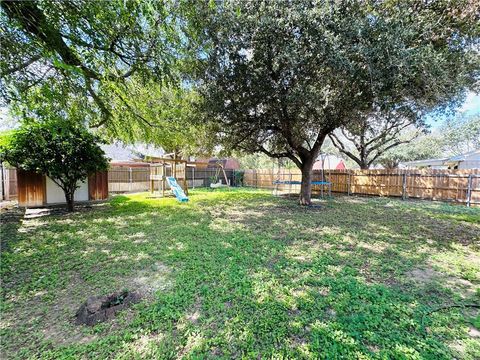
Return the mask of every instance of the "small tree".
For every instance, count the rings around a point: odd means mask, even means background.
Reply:
[[[0,148],[0,157],[2,161],[6,161],[19,169],[38,172],[47,176],[64,191],[68,211],[74,211],[74,194],[80,182],[96,171],[107,170],[108,162],[103,151],[99,146],[100,138],[89,132],[83,127],[71,122],[33,122],[24,124],[19,130],[15,132],[8,146]]]

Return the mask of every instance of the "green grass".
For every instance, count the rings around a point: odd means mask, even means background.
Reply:
[[[264,191],[231,189],[224,191],[197,190],[192,192],[189,203],[181,204],[172,199],[149,199],[145,194],[116,196],[108,204],[72,214],[25,219],[6,218],[2,225],[2,259],[1,336],[3,358],[44,358],[48,359],[105,358],[131,359],[142,358],[226,358],[425,359],[480,359],[478,308],[448,308],[426,314],[446,304],[480,304],[480,210],[428,202],[415,202],[378,198],[341,197],[325,202],[322,209],[308,209],[297,206],[294,199],[277,198]],[[119,314],[116,319],[91,328],[74,324],[73,319],[76,310],[88,296],[112,293],[123,289],[136,290],[143,292],[144,300]]]

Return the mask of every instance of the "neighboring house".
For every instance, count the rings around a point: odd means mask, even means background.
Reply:
[[[322,170],[320,169],[329,170],[341,170],[346,169],[346,165],[344,161],[344,160],[339,157],[333,155],[329,155],[321,154],[317,159],[313,166],[313,170]]]
[[[149,166],[149,162],[162,157],[166,154],[162,148],[158,148],[151,145],[143,144],[127,145],[117,142],[106,145],[102,145],[102,148],[106,154],[107,157],[111,159],[110,164],[111,166],[132,167],[142,167]]]
[[[455,156],[445,158],[429,159],[406,162],[401,165],[407,168],[419,168],[442,169],[480,169],[480,150],[476,150],[471,152]]]
[[[480,149],[475,151],[456,156],[450,157],[445,163],[449,168],[456,169],[480,169]]]
[[[26,207],[34,207],[66,203],[63,190],[49,178],[41,174],[29,171],[17,170],[17,187],[18,205]],[[74,202],[82,202],[104,200],[108,198],[108,175],[106,171],[98,172],[90,176],[79,184],[79,188],[75,191],[74,198]]]
[[[448,169],[448,166],[443,163],[449,159],[447,158],[436,158],[434,159],[429,159],[417,160],[403,163],[400,165],[404,168],[417,168],[444,169]]]

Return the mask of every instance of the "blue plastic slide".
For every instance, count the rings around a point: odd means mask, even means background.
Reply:
[[[179,202],[186,202],[189,200],[183,190],[179,185],[174,177],[166,177],[166,179],[169,185],[171,190]]]

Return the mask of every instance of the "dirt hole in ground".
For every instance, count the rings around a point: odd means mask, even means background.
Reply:
[[[75,323],[78,325],[85,325],[92,326],[98,323],[109,320],[115,317],[118,311],[122,310],[134,303],[139,302],[141,298],[140,294],[136,292],[131,292],[127,290],[122,291],[105,296],[93,296],[87,299],[85,303],[80,306],[75,316]]]

